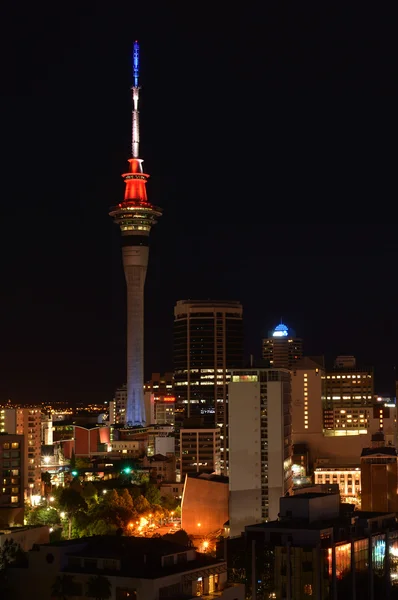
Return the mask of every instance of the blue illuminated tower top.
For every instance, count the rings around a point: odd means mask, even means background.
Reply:
[[[138,41],[134,41],[133,54],[133,69],[134,87],[138,87],[139,83],[139,45]]]

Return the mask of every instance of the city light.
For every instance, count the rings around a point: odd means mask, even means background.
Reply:
[[[77,477],[78,475],[78,471],[74,470],[71,472],[71,473],[73,477]]]

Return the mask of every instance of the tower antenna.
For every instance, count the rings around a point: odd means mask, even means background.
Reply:
[[[132,91],[132,158],[139,158],[139,112],[138,108],[139,100],[139,66],[140,50],[138,41],[135,41],[133,48],[133,85],[131,89]]]

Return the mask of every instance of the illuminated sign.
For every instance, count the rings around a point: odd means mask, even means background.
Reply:
[[[165,395],[164,400],[164,402],[175,402],[175,397],[170,396],[166,397]]]

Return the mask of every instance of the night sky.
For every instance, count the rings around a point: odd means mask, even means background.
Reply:
[[[376,366],[376,392],[393,394],[398,334],[397,301],[397,79],[398,69],[395,14],[369,13],[295,3],[291,8],[240,3],[235,13],[231,3],[167,3],[142,2],[131,2],[93,3],[91,7],[61,3],[10,3],[1,16],[1,179],[0,400],[90,402],[111,400],[114,389],[125,380],[125,290],[119,232],[108,215],[109,207],[123,199],[123,178],[129,156],[131,124],[130,99],[132,42],[137,38],[141,45],[141,154],[151,178],[148,184],[149,199],[163,208],[164,215],[151,234],[151,248],[146,287],[145,372],[172,370],[173,306],[179,298],[239,299],[244,305],[246,355],[260,356],[261,338],[282,319],[304,339],[305,354],[324,354],[329,362],[339,353],[355,354],[361,364]]]

